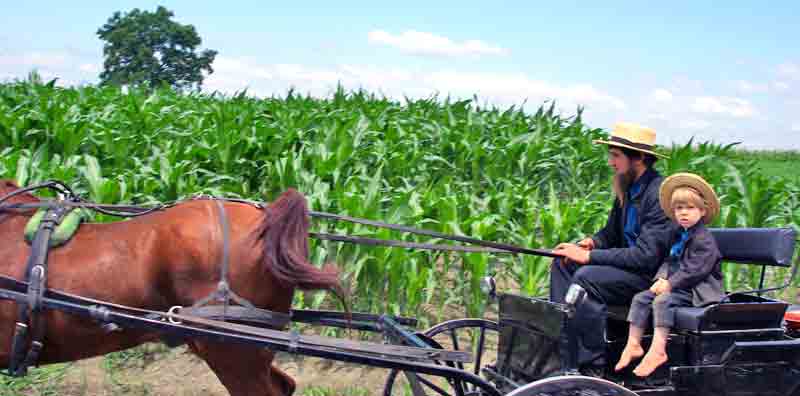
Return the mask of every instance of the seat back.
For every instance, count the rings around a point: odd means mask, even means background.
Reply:
[[[793,228],[787,227],[785,228],[711,228],[710,230],[716,241],[724,261],[740,263],[774,266],[791,267],[798,232]]]
[[[788,304],[784,302],[762,297],[760,291],[758,295],[734,294],[724,303],[701,308],[697,307],[679,308],[676,313],[676,328],[694,331],[709,331],[755,329],[772,329],[781,327],[783,316]],[[794,254],[797,232],[792,228],[718,228],[710,230],[716,241],[724,261],[746,264],[768,266],[791,267]],[[762,269],[762,283],[764,278]],[[763,284],[758,287],[763,288]]]

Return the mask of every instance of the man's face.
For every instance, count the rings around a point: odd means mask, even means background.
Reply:
[[[631,160],[618,148],[610,147],[608,153],[608,165],[614,170],[616,174],[622,175],[627,173],[631,168]]]

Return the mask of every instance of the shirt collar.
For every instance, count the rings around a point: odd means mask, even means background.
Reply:
[[[677,230],[677,234],[679,235],[685,233],[686,233],[690,236],[691,236],[695,235],[698,231],[705,228],[705,226],[702,219],[700,219],[697,223],[688,229],[686,230],[682,227],[678,226]]]
[[[634,190],[634,186],[639,186],[639,188],[632,196],[637,196],[642,193],[650,182],[654,179],[660,175],[655,169],[651,168],[647,168],[647,170],[635,181],[631,185],[628,189],[628,194],[631,195],[631,190]]]

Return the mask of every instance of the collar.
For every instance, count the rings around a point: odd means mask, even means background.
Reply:
[[[700,219],[695,225],[686,230],[689,236],[690,237],[694,236],[696,233],[700,231],[705,229],[705,226],[702,219]],[[679,235],[683,233],[684,232],[684,228],[679,226],[678,225],[676,234]]]
[[[660,176],[658,172],[654,168],[650,167],[637,179],[630,186],[637,185],[641,185],[637,193],[633,194],[633,198],[634,198],[642,194],[647,188],[650,182],[654,179]]]

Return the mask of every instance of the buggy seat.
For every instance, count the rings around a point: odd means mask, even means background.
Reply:
[[[676,329],[699,332],[704,331],[750,329],[756,328],[767,329],[781,327],[787,303],[744,294],[731,294],[726,301],[706,307],[693,307],[679,308],[676,313]],[[793,254],[795,249],[796,231],[792,228],[731,228],[710,230],[716,241],[724,261],[763,266],[759,289],[763,288],[766,266],[791,267]]]
[[[730,293],[725,300],[719,303],[704,307],[691,307],[679,308],[676,313],[676,322],[674,330],[696,332],[727,330],[762,329],[773,329],[782,327],[783,316],[788,306],[787,303],[762,297],[760,292]],[[766,266],[791,267],[797,233],[794,228],[710,228],[725,262],[729,262],[762,266],[761,277],[759,289],[763,289]],[[613,307],[609,308],[609,316],[613,319],[624,319],[629,307]]]

